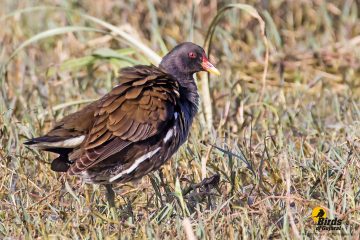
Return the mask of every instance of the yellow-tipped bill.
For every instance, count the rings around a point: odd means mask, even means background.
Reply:
[[[201,66],[202,64],[203,69],[208,72],[219,76],[220,74],[219,70],[212,64],[209,61],[205,56],[203,56],[203,60]]]

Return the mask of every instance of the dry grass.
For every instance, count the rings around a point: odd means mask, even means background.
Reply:
[[[324,238],[356,238],[360,233],[360,6],[359,1],[340,0],[329,3],[321,0],[307,1],[245,1],[257,10],[266,23],[266,32],[270,50],[265,92],[261,96],[265,49],[258,22],[251,15],[237,9],[228,10],[216,28],[211,46],[211,57],[222,73],[222,77],[210,79],[211,111],[210,119],[201,111],[193,127],[188,141],[162,170],[136,183],[116,187],[117,197],[117,210],[108,210],[103,187],[82,184],[80,180],[51,172],[48,162],[51,156],[23,146],[22,142],[29,137],[45,133],[54,121],[77,109],[90,100],[98,98],[117,83],[116,77],[119,68],[129,65],[157,61],[134,46],[130,48],[123,39],[112,34],[93,32],[93,28],[104,31],[108,30],[78,14],[86,13],[113,25],[139,39],[161,56],[178,42],[190,40],[202,45],[210,24],[216,13],[227,1],[146,1],[57,1],[60,7],[71,10],[44,8],[28,9],[37,6],[55,6],[53,1],[2,0],[0,11],[0,62],[3,70],[8,59],[17,47],[38,33],[67,26],[89,27],[85,30],[65,28],[65,34],[45,38],[19,50],[0,77],[0,200],[0,238],[106,239],[124,238],[161,239],[207,239]],[[341,231],[316,231],[310,215],[315,206],[324,206],[331,218],[337,217],[343,220]],[[208,185],[207,189],[192,189],[206,177],[210,177],[217,173],[221,182]],[[213,127],[208,131],[209,120]],[[198,84],[204,94],[203,84]]]

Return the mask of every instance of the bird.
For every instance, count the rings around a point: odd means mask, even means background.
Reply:
[[[58,172],[65,172],[69,175],[74,175],[81,178],[84,182],[92,184],[102,184],[106,187],[109,206],[115,206],[114,192],[112,188],[112,184],[128,182],[139,179],[151,172],[160,168],[179,148],[187,139],[191,125],[198,110],[199,96],[196,83],[193,74],[203,70],[216,75],[220,75],[219,71],[209,60],[203,48],[191,42],[185,42],[176,46],[167,54],[163,57],[158,67],[153,65],[138,65],[121,69],[118,79],[118,84],[108,93],[74,113],[68,115],[54,124],[53,128],[43,136],[28,139],[24,144],[45,151],[52,152],[59,155],[51,162],[51,170]]]

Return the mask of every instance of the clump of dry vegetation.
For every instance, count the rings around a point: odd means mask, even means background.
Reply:
[[[254,239],[277,238],[317,238],[321,236],[336,238],[359,236],[360,231],[360,5],[358,1],[341,0],[329,2],[320,0],[306,1],[239,1],[254,6],[232,5],[227,1],[118,1],[112,0],[90,1],[45,1],[3,0],[0,10],[0,62],[1,66],[0,87],[0,238],[54,238],[65,239],[158,238],[237,239],[241,237]],[[208,80],[206,76],[198,76],[202,100],[202,109],[193,127],[188,141],[170,162],[163,167],[161,172],[156,172],[136,183],[117,186],[117,209],[108,209],[103,187],[83,184],[79,179],[51,172],[48,164],[51,156],[22,146],[24,139],[46,132],[54,121],[108,92],[118,81],[116,77],[120,68],[130,65],[156,63],[167,50],[180,42],[192,41],[202,46],[210,29],[214,29],[210,46],[210,56],[222,73],[221,77]],[[325,207],[329,217],[342,219],[341,231],[316,231],[311,215],[312,209],[317,206]],[[261,33],[261,18],[266,24],[266,39]],[[214,22],[219,10],[227,6],[227,11]],[[254,18],[256,11],[261,15],[260,19]],[[263,73],[267,80],[263,86]],[[267,46],[270,54],[266,60]]]

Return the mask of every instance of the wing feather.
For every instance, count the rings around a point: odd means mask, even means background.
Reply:
[[[123,69],[120,78],[121,84],[117,86],[108,94],[99,100],[99,104],[95,112],[96,119],[85,140],[82,153],[77,151],[76,155],[75,164],[71,165],[69,172],[71,174],[77,174],[101,162],[110,156],[121,151],[126,147],[136,142],[143,141],[163,132],[168,123],[174,115],[174,110],[178,103],[179,98],[178,94],[179,88],[177,81],[170,76],[154,66],[138,66],[136,67]]]

